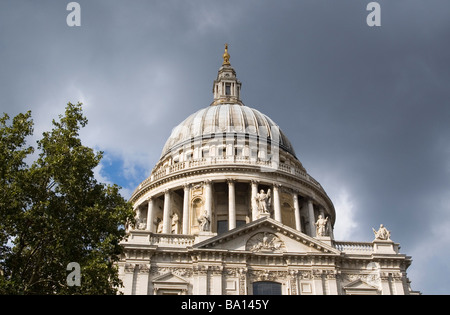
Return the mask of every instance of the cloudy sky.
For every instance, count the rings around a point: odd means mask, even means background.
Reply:
[[[335,205],[337,214],[335,235],[338,240],[369,241],[373,239],[372,228],[382,223],[391,231],[393,240],[401,244],[401,252],[414,258],[408,273],[413,289],[426,294],[450,294],[450,2],[446,0],[415,0],[377,1],[381,8],[381,26],[368,27],[366,20],[368,0],[224,0],[79,0],[81,26],[67,26],[67,0],[0,0],[0,111],[12,116],[31,109],[35,123],[35,139],[51,127],[51,120],[63,113],[67,102],[82,102],[89,124],[81,133],[84,144],[105,152],[105,157],[95,172],[100,180],[121,185],[127,199],[136,186],[150,174],[172,129],[189,115],[209,105],[212,100],[212,84],[221,65],[224,44],[228,42],[231,62],[243,84],[242,99],[247,106],[253,107],[272,118],[290,139],[300,160],[311,175],[321,183]]]

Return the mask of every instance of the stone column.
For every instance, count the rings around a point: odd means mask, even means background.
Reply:
[[[214,295],[223,295],[223,266],[213,266],[215,267],[211,267],[211,294]]]
[[[212,230],[212,226],[213,222],[212,217],[212,185],[211,180],[206,180],[205,183],[205,209],[209,218],[210,218],[210,231]]]
[[[199,265],[198,267],[194,269],[194,272],[198,275],[196,276],[197,280],[198,286],[196,289],[194,286],[194,290],[197,289],[198,291],[193,293],[195,294],[193,295],[207,295],[209,290],[208,279],[208,272],[209,266],[207,266]]]
[[[239,282],[239,295],[245,295],[248,293],[247,290],[247,268],[241,268],[238,270]]]
[[[122,279],[124,287],[122,288],[124,295],[131,295],[133,292],[133,286],[135,273],[134,272],[135,265],[127,263],[123,268],[124,268],[123,279]]]
[[[229,226],[229,230],[236,228],[236,215],[235,194],[235,186],[234,179],[228,179],[228,195],[229,205],[228,209],[229,213],[229,220],[228,224]]]
[[[293,193],[294,215],[295,217],[295,222],[296,230],[300,231],[301,233],[301,227],[300,214],[300,210],[299,205],[297,192],[295,190]]]
[[[328,294],[331,295],[338,295],[337,272],[333,270],[332,270],[328,272],[326,276],[326,280],[328,283]]]
[[[384,295],[392,295],[391,288],[391,277],[389,273],[387,272],[380,272],[381,288],[381,294]]]
[[[313,282],[315,295],[324,295],[323,280],[323,274],[322,270],[313,270],[313,278],[312,276]]]
[[[258,181],[252,180],[251,183],[251,201],[252,217],[252,221],[254,221],[258,219],[258,209],[257,204],[255,199],[258,192]]]
[[[154,219],[153,200],[153,198],[149,196],[148,201],[147,220],[146,230],[151,232],[153,233],[155,232],[154,229],[153,223]]]
[[[170,212],[171,208],[170,195],[170,190],[166,190],[164,193],[164,200],[163,219],[163,232],[161,232],[167,234],[171,233],[171,223]]]
[[[279,187],[282,185],[276,184],[273,185],[274,204],[274,219],[277,221],[282,222],[281,215],[281,204],[280,202]]]
[[[291,275],[287,278],[289,279],[290,295],[299,295],[299,291],[300,289],[298,283],[298,271],[296,270],[291,270],[287,272]]]
[[[150,273],[150,268],[149,264],[139,264],[138,267],[138,271],[136,274],[137,280],[136,278],[136,283],[135,294],[138,295],[147,295],[148,293],[148,285]]]
[[[189,184],[185,184],[187,185],[184,185],[184,192],[183,207],[183,211],[182,230],[182,234],[189,234],[189,200],[190,188]]]
[[[392,279],[393,281],[393,290],[395,295],[405,295],[403,279],[403,277],[401,273],[393,273]]]
[[[313,203],[311,199],[309,199],[308,202],[309,219],[309,223],[311,234],[310,236],[314,237],[316,236],[315,219]]]

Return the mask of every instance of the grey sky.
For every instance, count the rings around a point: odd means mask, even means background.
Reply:
[[[311,175],[321,183],[334,203],[337,211],[336,236],[341,240],[370,241],[374,238],[371,228],[383,223],[392,233],[392,239],[401,244],[401,252],[413,256],[413,265],[407,270],[413,288],[427,294],[450,294],[449,264],[450,252],[450,53],[450,2],[446,0],[412,0],[380,1],[382,27],[366,26],[368,0],[276,0],[187,1],[175,0],[113,0],[77,1],[81,6],[81,27],[68,27],[66,5],[71,1],[53,0],[0,0],[0,110],[12,115],[31,109],[34,117],[36,138],[51,127],[51,120],[64,112],[65,103],[83,101],[89,124],[81,133],[86,145],[105,151],[105,158],[97,172],[100,179],[123,185],[126,197],[151,172],[172,129],[189,115],[211,103],[213,81],[221,64],[224,43],[229,43],[230,61],[243,85],[242,98],[245,105],[255,108],[272,118],[290,139],[300,160]]]

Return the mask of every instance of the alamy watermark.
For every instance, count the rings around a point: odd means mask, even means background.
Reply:
[[[71,287],[76,286],[81,286],[81,269],[79,263],[75,262],[71,262],[67,265],[66,269],[67,271],[71,271],[67,276],[66,280],[67,286]]]
[[[76,26],[81,26],[81,7],[79,3],[75,2],[70,2],[69,4],[68,2],[66,9],[67,11],[71,11],[67,16],[66,21],[67,25],[71,27]]]
[[[367,4],[366,9],[368,11],[372,11],[367,15],[366,22],[369,27],[377,26],[377,27],[381,26],[381,5],[377,2],[371,2]],[[66,22],[69,27],[77,26],[81,26],[81,5],[77,2],[71,2],[67,4],[66,10],[71,12],[67,15]]]
[[[376,26],[381,26],[381,8],[379,3],[375,2],[371,2],[367,5],[366,9],[367,11],[371,11],[368,15],[366,19],[366,21],[367,25],[371,27]]]

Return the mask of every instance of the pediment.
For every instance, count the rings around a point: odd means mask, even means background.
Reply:
[[[152,282],[155,283],[162,283],[181,284],[188,284],[189,282],[181,277],[170,272],[165,274],[164,274],[154,278]]]
[[[379,289],[375,286],[371,285],[364,281],[360,279],[358,279],[349,283],[342,288],[345,290],[346,294],[377,294]]]
[[[194,248],[207,249],[242,251],[267,254],[292,253],[323,253],[340,255],[340,251],[329,245],[321,241],[289,227],[277,221],[270,218],[261,218],[238,228],[229,231],[225,233],[208,239],[193,246]]]

